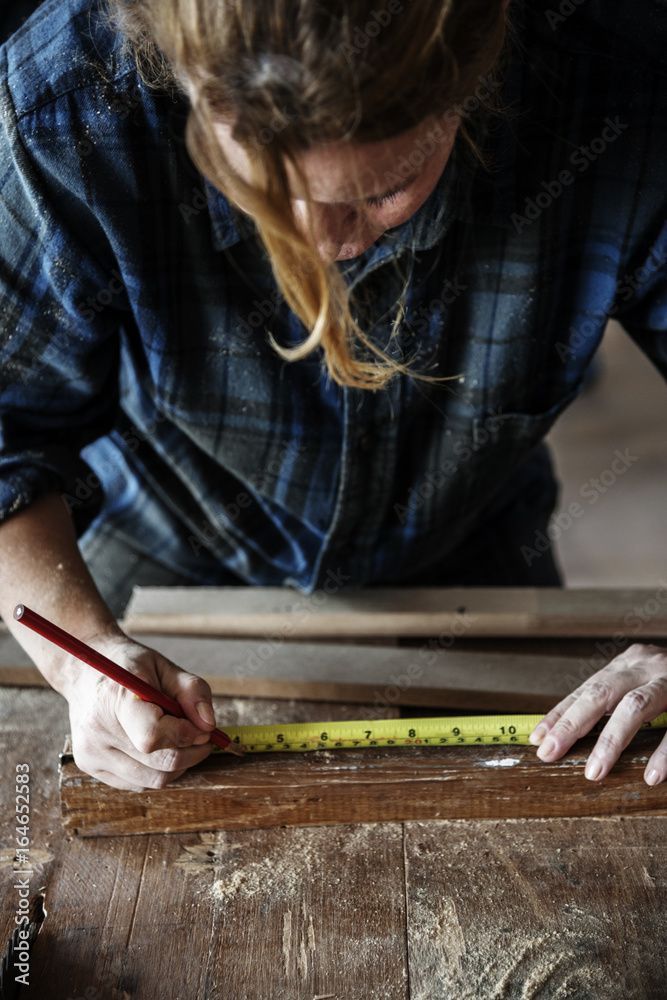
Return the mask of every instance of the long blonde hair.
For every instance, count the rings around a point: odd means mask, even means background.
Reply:
[[[362,143],[394,138],[431,117],[463,104],[479,87],[480,79],[498,65],[506,35],[506,18],[501,0],[291,0],[108,0],[111,20],[133,50],[142,79],[153,88],[174,85],[193,98],[185,132],[188,151],[198,169],[233,202],[232,188],[241,193],[270,257],[273,272],[284,299],[310,332],[301,345],[283,348],[269,335],[276,351],[287,360],[297,360],[321,345],[332,377],[342,385],[379,389],[400,371],[430,381],[443,380],[415,372],[378,350],[352,317],[346,286],[337,266],[323,262],[294,219],[286,163],[290,163],[306,192],[307,182],[298,166],[298,154],[323,144],[352,141]],[[249,152],[252,174],[249,184],[234,173],[214,130],[222,119],[233,124],[232,137]],[[478,151],[468,125],[475,116],[464,116],[458,131],[473,153]],[[476,103],[482,112],[494,109],[495,87]],[[358,342],[365,346],[366,360],[356,357]],[[400,324],[403,309],[399,301],[394,333]],[[379,360],[368,360],[369,349]]]

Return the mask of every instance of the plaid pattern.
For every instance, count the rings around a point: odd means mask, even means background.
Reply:
[[[379,346],[426,373],[458,377],[437,387],[399,376],[382,392],[342,388],[327,378],[320,351],[297,363],[283,362],[268,343],[267,330],[283,345],[302,341],[306,331],[281,300],[251,219],[236,212],[196,171],[183,145],[187,106],[183,97],[147,90],[100,17],[100,2],[47,0],[0,51],[0,517],[4,518],[49,490],[63,493],[84,544],[116,534],[169,569],[205,584],[234,580],[259,585],[290,585],[308,593],[335,578],[338,586],[415,580],[482,538],[492,507],[509,511],[532,466],[542,471],[542,496],[554,491],[541,441],[561,411],[576,397],[609,315],[616,317],[667,375],[667,84],[663,54],[667,40],[665,0],[590,0],[566,17],[545,0],[514,1],[515,41],[502,92],[511,111],[483,140],[491,168],[474,167],[458,150],[422,209],[356,260],[342,264],[358,320]],[[398,337],[389,339],[398,293],[407,280],[407,302]]]

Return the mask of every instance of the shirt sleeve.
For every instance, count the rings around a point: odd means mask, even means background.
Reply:
[[[8,49],[0,46],[0,522],[47,492],[74,493],[79,480],[91,473],[80,456],[81,448],[111,430],[118,407],[119,328],[122,310],[128,308],[120,272],[113,268],[113,256],[102,228],[85,198],[81,164],[82,151],[66,109],[72,108],[65,98],[50,107],[46,124],[43,108],[17,115],[12,89],[12,73],[8,71]],[[101,503],[100,490],[95,490],[87,508],[77,507],[79,533]]]
[[[652,243],[644,259],[634,268],[628,268],[617,283],[616,302],[619,307],[617,316],[620,322],[632,338],[667,380],[667,219],[662,239]]]

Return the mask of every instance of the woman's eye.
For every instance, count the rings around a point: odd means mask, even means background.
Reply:
[[[393,202],[404,189],[399,190],[381,197],[371,198],[366,198],[365,203],[371,207],[380,207],[386,204]]]

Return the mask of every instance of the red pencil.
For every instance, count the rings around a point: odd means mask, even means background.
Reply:
[[[49,640],[130,690],[142,699],[157,705],[167,713],[179,717],[187,717],[180,704],[113,661],[24,605],[20,604],[14,608],[14,618]],[[241,757],[246,756],[220,729],[215,729],[208,734],[212,743]]]

